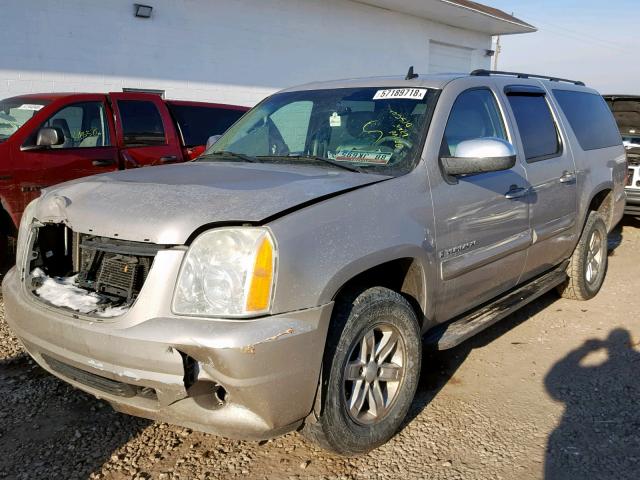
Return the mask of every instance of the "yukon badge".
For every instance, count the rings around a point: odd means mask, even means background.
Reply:
[[[450,248],[442,250],[438,253],[441,259],[460,253],[461,253],[477,245],[477,241],[475,240]]]

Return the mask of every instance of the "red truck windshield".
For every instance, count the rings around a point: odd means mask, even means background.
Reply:
[[[0,101],[0,142],[5,141],[40,110],[49,103],[48,101],[24,97],[17,97]]]

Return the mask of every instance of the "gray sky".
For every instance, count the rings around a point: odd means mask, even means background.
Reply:
[[[640,0],[478,0],[484,3],[500,9],[536,26],[539,32],[520,35],[505,36],[501,37],[502,51],[499,57],[498,69],[559,76],[583,81],[603,94],[610,93],[640,94],[640,51],[637,47],[640,42]]]

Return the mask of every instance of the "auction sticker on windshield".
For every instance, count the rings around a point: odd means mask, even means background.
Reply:
[[[344,161],[361,163],[365,164],[386,165],[391,159],[393,155],[393,152],[370,151],[344,150],[338,150],[335,155],[335,161]]]
[[[23,110],[38,111],[44,107],[44,105],[34,104],[24,104],[19,107],[18,108],[18,109]]]
[[[404,99],[423,100],[427,92],[427,89],[415,88],[396,88],[394,89],[387,89],[379,90],[374,94],[373,100],[394,99]]]

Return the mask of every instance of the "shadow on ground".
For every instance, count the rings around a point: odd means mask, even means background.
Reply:
[[[0,360],[0,452],[0,478],[25,479],[47,478],[86,479],[91,472],[98,471],[114,452],[149,424],[147,421],[115,413],[108,405],[73,388],[53,377],[38,366],[24,353],[8,359]]]
[[[590,339],[554,365],[545,378],[545,385],[551,397],[565,404],[565,412],[558,426],[549,437],[545,465],[545,480],[585,478],[609,479],[638,478],[640,466],[640,384],[637,379],[640,368],[640,353],[634,350],[630,333],[623,329],[613,329],[606,340]]]

